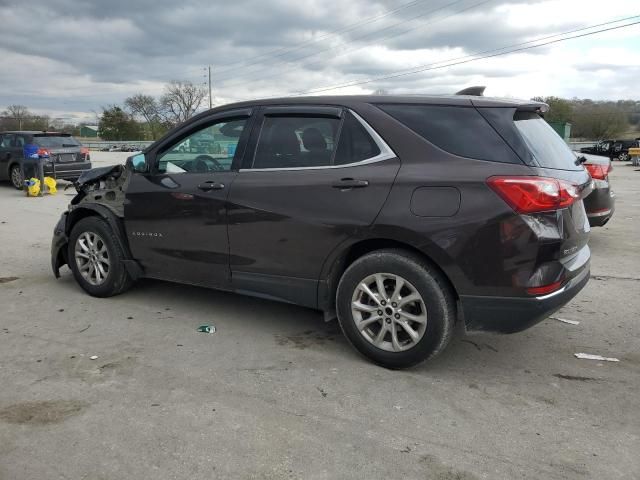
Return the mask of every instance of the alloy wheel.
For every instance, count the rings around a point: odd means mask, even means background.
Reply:
[[[20,189],[23,187],[24,182],[22,173],[19,167],[14,166],[11,170],[11,179],[12,183],[15,188]]]
[[[105,242],[97,233],[89,231],[84,231],[77,239],[75,244],[74,253],[76,264],[80,273],[85,280],[92,285],[97,286],[103,284],[106,280],[109,274],[110,268],[110,260],[108,251]]]
[[[421,340],[425,333],[427,324],[427,313],[424,301],[417,289],[409,282],[401,276],[387,273],[377,273],[364,278],[353,291],[351,306],[352,317],[359,332],[366,340],[378,348],[386,351],[395,352],[405,351],[411,349]]]

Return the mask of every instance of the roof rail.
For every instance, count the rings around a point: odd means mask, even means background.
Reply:
[[[484,86],[471,86],[473,87],[469,87],[462,89],[464,90],[457,91],[455,95],[462,95],[479,96],[483,96],[484,90],[487,88]]]

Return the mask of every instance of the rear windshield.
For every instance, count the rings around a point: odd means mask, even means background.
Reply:
[[[49,135],[45,136],[34,136],[34,143],[40,147],[51,148],[56,148],[73,147],[80,146],[80,143],[76,139],[71,136],[60,136]]]
[[[514,119],[514,124],[537,162],[541,167],[554,169],[571,170],[582,170],[582,166],[576,163],[576,157],[562,138],[550,127],[548,123],[535,113],[531,112],[516,112]]]
[[[450,153],[461,156],[477,159],[507,163],[521,163],[520,159],[476,109],[472,107],[421,105],[397,104],[379,104],[378,107],[399,121],[429,142]]]

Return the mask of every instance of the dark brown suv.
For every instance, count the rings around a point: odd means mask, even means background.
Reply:
[[[458,319],[470,330],[517,332],[536,324],[575,296],[589,279],[588,222],[582,200],[591,190],[591,178],[566,145],[540,116],[548,106],[534,102],[457,95],[414,97],[383,96],[307,97],[245,102],[212,109],[184,123],[122,166],[93,170],[77,181],[78,193],[56,227],[52,247],[52,265],[57,277],[61,266],[68,263],[78,283],[91,295],[105,297],[125,291],[137,277],[148,277],[205,286],[294,303],[322,311],[328,319],[337,317],[345,334],[356,349],[378,364],[393,368],[408,367],[443,351]]]

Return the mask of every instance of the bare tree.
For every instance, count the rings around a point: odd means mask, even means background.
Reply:
[[[158,132],[162,117],[161,114],[161,107],[158,101],[154,97],[140,93],[139,93],[125,99],[125,105],[134,116],[142,117],[147,124],[153,140],[155,140]]]
[[[6,110],[2,114],[3,116],[16,121],[18,124],[18,129],[22,131],[24,119],[25,120],[32,116],[27,107],[23,105],[17,105],[9,105]]]
[[[207,95],[206,89],[186,81],[173,81],[165,86],[165,92],[160,99],[160,103],[165,119],[171,123],[176,124],[184,121],[192,117]]]

